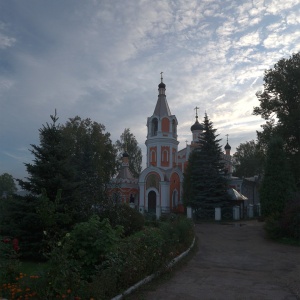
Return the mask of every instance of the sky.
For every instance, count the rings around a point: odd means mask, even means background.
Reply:
[[[114,144],[126,127],[131,129],[143,151],[143,166],[145,167],[147,120],[153,113],[156,104],[161,71],[166,85],[167,100],[172,114],[176,115],[178,122],[179,151],[192,139],[190,128],[195,120],[195,106],[199,107],[199,120],[203,120],[205,110],[225,146],[227,133],[233,154],[240,144],[256,138],[256,132],[264,122],[263,118],[252,115],[253,107],[260,105],[255,92],[263,90],[263,78],[265,70],[272,68],[279,59],[289,57],[300,50],[300,0],[160,0],[23,0],[0,0],[0,175],[6,172],[18,179],[28,176],[24,163],[31,163],[33,158],[29,150],[32,144],[39,145],[39,130],[50,118],[56,109],[61,124],[78,115],[83,119],[89,118],[104,125]]]

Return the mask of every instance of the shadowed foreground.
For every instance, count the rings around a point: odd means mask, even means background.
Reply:
[[[142,292],[137,298],[150,300],[159,299],[184,299],[226,299],[262,299],[278,300],[283,299],[287,300],[300,299],[300,247],[278,244],[265,238],[263,223],[255,221],[247,221],[240,224],[230,224],[226,225],[214,224],[197,224],[195,229],[198,239],[198,250],[195,255],[166,282],[156,285],[155,290]],[[137,299],[133,294],[130,299]]]

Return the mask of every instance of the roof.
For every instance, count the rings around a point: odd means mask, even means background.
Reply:
[[[203,130],[203,128],[204,130],[203,125],[201,125],[198,121],[198,117],[195,122],[191,127],[191,131],[198,130]]]
[[[228,189],[227,191],[232,201],[233,200],[240,200],[244,201],[249,199],[234,189],[232,188]]]
[[[154,111],[154,115],[156,115],[160,117],[167,116],[171,116],[170,108],[169,108],[166,97],[166,96],[162,94],[158,96],[158,98],[157,103]]]

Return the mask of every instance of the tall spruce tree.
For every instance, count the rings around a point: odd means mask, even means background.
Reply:
[[[272,214],[281,214],[285,206],[287,201],[292,198],[295,187],[293,177],[289,167],[288,162],[284,148],[284,143],[281,137],[273,137],[270,142],[267,153],[265,168],[265,172],[261,186],[260,191],[260,197],[262,213],[266,217]]]
[[[217,207],[221,207],[227,204],[229,197],[227,191],[227,181],[224,175],[224,164],[222,161],[222,152],[220,144],[219,146],[220,139],[217,139],[216,129],[213,128],[213,124],[208,118],[207,114],[205,114],[203,126],[204,126],[204,132],[202,137],[199,142],[200,146],[194,149],[189,158],[187,168],[184,175],[184,181],[183,185],[184,189],[184,199],[186,205],[190,205],[195,208],[210,209]]]
[[[50,116],[52,122],[42,126],[39,130],[40,145],[31,145],[32,149],[30,151],[34,158],[33,163],[25,163],[26,168],[29,175],[25,180],[17,180],[22,188],[27,191],[36,196],[41,194],[44,189],[48,197],[52,201],[54,201],[59,190],[63,190],[63,197],[66,202],[71,202],[71,196],[73,191],[76,187],[76,183],[74,182],[75,170],[71,163],[71,157],[70,152],[66,143],[64,143],[61,125],[57,124],[58,118],[55,110],[55,114]]]

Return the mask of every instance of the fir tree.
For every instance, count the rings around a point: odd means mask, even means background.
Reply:
[[[221,207],[225,205],[229,199],[227,191],[227,181],[224,175],[224,165],[222,162],[222,152],[220,144],[219,146],[220,139],[217,139],[216,129],[213,128],[213,124],[205,113],[204,122],[204,132],[202,137],[199,142],[200,146],[194,150],[190,155],[188,163],[188,166],[184,175],[184,194],[185,204],[196,208],[211,209],[217,207]]]
[[[28,181],[21,180],[17,180],[22,188],[34,195],[40,195],[43,189],[45,190],[50,200],[54,201],[58,190],[63,190],[63,195],[65,199],[70,197],[73,191],[76,186],[73,182],[75,170],[70,163],[70,154],[65,143],[63,141],[61,125],[57,124],[58,118],[55,110],[55,114],[50,116],[52,123],[44,125],[39,129],[40,137],[40,145],[31,145],[32,149],[30,151],[34,158],[33,163],[25,163],[26,169],[30,176],[26,178]]]
[[[288,162],[284,148],[284,143],[281,137],[273,137],[270,142],[268,148],[265,168],[265,172],[261,186],[260,191],[260,197],[262,213],[264,216],[268,216],[272,214],[281,214],[285,207],[287,201],[292,198],[293,193],[295,190],[294,182],[292,174],[289,168]]]

